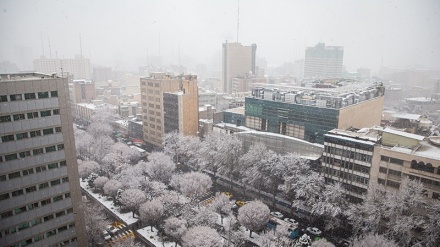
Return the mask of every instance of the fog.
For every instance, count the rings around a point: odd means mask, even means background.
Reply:
[[[80,44],[81,35],[82,55],[91,58],[92,65],[103,65],[124,70],[137,70],[139,65],[146,64],[148,56],[161,56],[164,64],[181,64],[188,67],[189,71],[197,64],[202,63],[207,64],[208,69],[219,70],[221,62],[220,56],[222,44],[226,40],[233,42],[237,41],[237,14],[239,5],[239,34],[238,41],[244,45],[257,44],[257,57],[266,59],[268,65],[279,65],[304,57],[305,47],[312,46],[321,41],[329,45],[344,46],[344,64],[348,70],[355,70],[359,67],[367,67],[375,71],[382,65],[428,69],[440,69],[440,0],[426,1],[267,1],[238,0],[144,1],[89,1],[85,0],[69,1],[64,0],[30,1],[1,0],[0,5],[0,61],[9,61],[20,64],[19,53],[25,52],[31,59],[23,63],[31,64],[32,58],[38,57],[44,53],[47,57],[69,58],[81,53]]]

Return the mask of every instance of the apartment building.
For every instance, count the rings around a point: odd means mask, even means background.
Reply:
[[[158,72],[150,74],[150,77],[140,78],[141,85],[143,124],[143,131],[144,141],[158,147],[163,146],[164,135],[169,132],[176,130],[184,135],[196,135],[198,127],[198,97],[197,76],[193,75],[183,75],[175,77],[169,75],[165,73]]]
[[[1,137],[0,162],[0,246],[86,246],[87,242],[82,207],[71,114],[70,110],[67,78],[60,78],[55,74],[49,75],[37,73],[21,73],[17,74],[0,74],[0,133]]]

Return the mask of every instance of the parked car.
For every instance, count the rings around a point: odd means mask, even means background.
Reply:
[[[270,214],[275,217],[281,219],[282,219],[284,215],[282,213],[278,212],[271,212]]]
[[[313,235],[317,236],[321,235],[322,231],[315,227],[308,227],[306,228],[307,232],[308,232]]]
[[[111,225],[107,225],[106,230],[111,234],[115,234],[118,230],[119,229]]]
[[[108,230],[103,230],[102,233],[102,235],[105,241],[106,240],[107,241],[111,239],[111,238],[110,234],[106,231]]]
[[[247,202],[241,201],[237,201],[235,202],[237,206],[238,205],[240,207],[241,207],[247,204]]]
[[[290,218],[284,218],[284,221],[291,224],[296,225],[300,224],[294,219]]]

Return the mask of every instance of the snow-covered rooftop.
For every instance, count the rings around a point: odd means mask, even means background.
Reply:
[[[387,133],[398,135],[400,136],[409,138],[421,141],[426,137],[418,135],[417,135],[401,131],[396,130],[389,128],[385,128],[383,131]]]
[[[244,115],[245,113],[245,107],[238,107],[236,108],[228,109],[223,112],[228,112],[233,113],[240,114]]]
[[[373,140],[366,140],[358,139],[354,137],[343,136],[339,135],[331,134],[325,134],[325,136],[327,136],[340,139],[346,140],[350,141],[364,144],[369,145],[374,145],[376,141],[377,140],[371,141]]]
[[[349,137],[353,139],[352,141],[364,140],[366,141],[377,142],[380,138],[380,136],[378,132],[374,131],[372,131],[368,128],[364,128],[355,132],[346,130],[336,129],[329,131],[329,134],[334,134],[340,136],[344,136]]]
[[[176,246],[175,242],[164,242],[164,244],[159,235],[158,237],[158,231],[154,226],[152,232],[150,226],[148,226],[137,230],[136,231],[136,232],[155,246],[158,247],[172,247]],[[178,246],[180,247],[180,245],[176,245]]]
[[[394,116],[392,117],[397,118],[404,119],[415,120],[419,120],[421,116],[421,115],[416,114],[402,113],[397,113],[392,115]]]

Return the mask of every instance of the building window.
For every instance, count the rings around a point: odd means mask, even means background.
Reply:
[[[39,190],[46,188],[50,187],[49,186],[48,182],[43,182],[45,183],[41,183],[39,186]],[[44,204],[43,203],[42,201],[42,204],[43,205],[46,205]]]
[[[0,116],[0,123],[5,122],[11,122],[11,116],[9,115],[5,116]]]
[[[53,115],[60,115],[60,110],[59,109],[55,109],[54,111],[53,109]]]
[[[63,226],[59,228],[58,227],[58,232],[61,232],[67,230],[67,226]]]
[[[400,185],[401,184],[393,181],[388,180],[387,182],[387,186],[399,189]]]
[[[56,216],[57,218],[62,216],[65,215],[65,211],[63,210],[63,211],[58,212],[55,214],[55,218]]]
[[[0,175],[0,181],[6,181],[6,175]]]
[[[9,193],[4,193],[6,194],[1,194],[0,197],[0,201],[3,200],[9,199],[10,197]]]
[[[2,142],[5,142],[14,141],[14,135],[5,135],[7,136],[2,136]]]
[[[46,233],[46,237],[50,237],[56,234],[56,230],[55,229],[47,232]]]
[[[41,167],[36,167],[36,171],[37,173],[48,170],[46,168],[46,166],[39,166]]]
[[[34,172],[33,168],[31,168],[29,169],[23,170],[22,172],[23,176],[26,176],[30,174],[33,174]]]
[[[49,93],[47,92],[38,92],[38,98],[40,99],[44,98],[48,98],[49,97]]]
[[[41,111],[40,113],[41,117],[51,116],[51,110],[47,110],[45,111]]]
[[[34,93],[25,93],[24,95],[26,100],[29,100],[36,99],[36,94]]]
[[[29,112],[31,113],[27,113],[28,120],[29,119],[38,118],[38,112]]]
[[[24,120],[25,119],[25,115],[23,114],[15,114],[13,115],[14,121]]]
[[[27,205],[28,210],[33,210],[31,209],[38,208],[39,207],[39,203],[37,202],[33,203]]]
[[[12,211],[9,211],[1,213],[1,219],[7,218],[13,216],[13,212]]]
[[[388,171],[389,176],[390,175],[401,177],[401,172],[399,171],[394,170],[390,169]]]
[[[385,185],[385,180],[380,178],[378,178],[378,184]]]
[[[32,186],[27,188],[26,189],[26,193],[30,193],[33,192],[37,190],[36,186]]]
[[[45,149],[46,153],[52,152],[56,151],[56,147],[54,146],[49,146],[51,147],[46,147]]]
[[[404,161],[400,159],[394,158],[390,158],[390,163],[399,164],[399,165],[403,165],[403,163]]]
[[[7,95],[1,95],[0,98],[0,102],[7,102]]]
[[[50,182],[50,185],[53,186],[59,185],[61,183],[59,179],[55,180],[54,180]]]
[[[55,132],[58,133],[62,132],[62,131],[61,127],[55,127]]]
[[[64,144],[58,144],[57,146],[57,150],[64,150]]]
[[[24,158],[30,156],[31,156],[31,155],[30,151],[23,151],[25,152],[20,152],[19,154],[20,158]]]
[[[43,154],[43,148],[37,148],[39,149],[34,149],[33,152],[34,157],[36,155]]]
[[[381,167],[379,169],[380,174],[381,173],[387,174],[387,168]]]
[[[25,222],[27,223],[23,223],[19,225],[18,226],[18,231],[20,231],[29,227],[29,222]]]
[[[23,189],[18,190],[12,192],[12,197],[14,197],[19,196],[24,194]]]
[[[60,164],[61,167],[64,166],[68,165],[67,164],[65,160],[63,161],[61,161]]]
[[[8,174],[9,179],[12,179],[17,178],[21,176],[21,174],[18,170],[17,172],[15,172]]]
[[[51,199],[49,198],[50,199],[46,199],[42,201],[41,202],[42,207],[43,206],[47,205],[51,203]],[[49,215],[52,216],[53,218],[53,215]]]
[[[13,101],[22,100],[22,95],[20,94],[13,94],[15,95],[10,95],[10,100]]]
[[[48,165],[48,169],[51,169],[58,168],[58,163],[53,163]]]
[[[34,131],[30,131],[30,136],[33,137],[41,136],[41,131],[40,130],[36,130]]]
[[[51,97],[58,97],[58,92],[56,91],[51,91]]]
[[[17,140],[19,140],[23,139],[28,138],[28,134],[29,133],[26,132],[17,134],[16,135]]]
[[[18,159],[18,157],[16,153],[13,154],[5,155],[5,161],[9,161]]]
[[[55,202],[62,200],[63,200],[63,196],[61,195],[57,196],[56,195],[53,199],[54,203]]]

